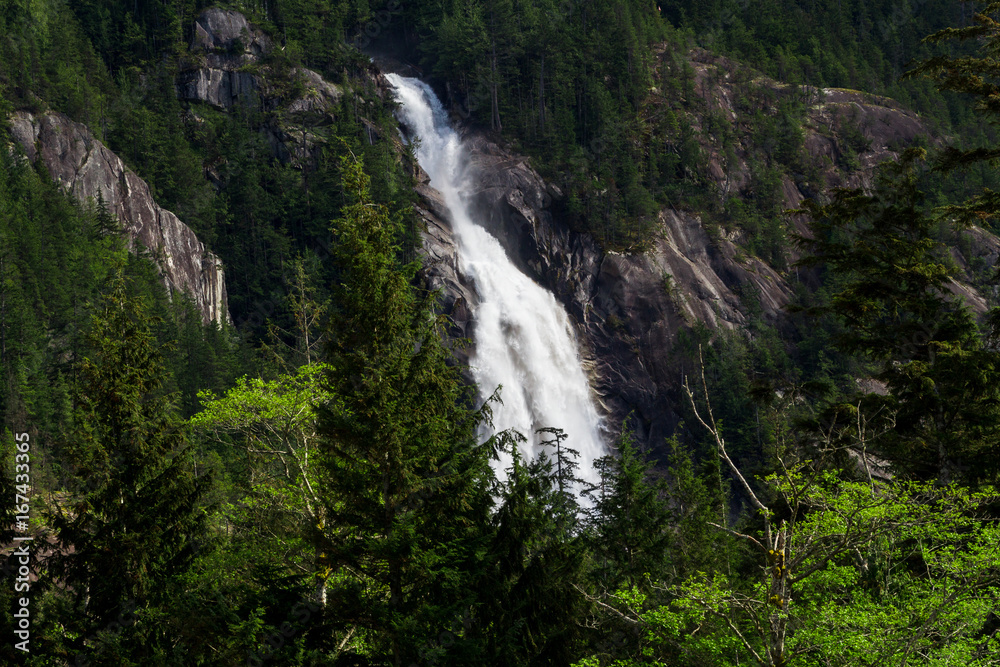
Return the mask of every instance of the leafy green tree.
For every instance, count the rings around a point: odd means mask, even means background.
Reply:
[[[734,665],[748,660],[764,666],[809,665],[953,664],[994,665],[1000,638],[989,629],[1000,590],[1000,529],[984,513],[998,498],[992,490],[974,493],[962,488],[903,482],[851,482],[793,454],[778,456],[779,472],[764,479],[756,491],[730,457],[709,409],[706,418],[696,409],[692,390],[684,385],[698,423],[710,433],[723,460],[750,500],[756,524],[734,529],[716,526],[744,542],[758,565],[748,577],[721,571],[700,571],[666,590],[673,600],[663,605],[636,586],[616,593],[618,612],[645,631],[645,655],[673,664]],[[622,665],[645,664],[641,661],[622,661]]]
[[[216,441],[227,442],[232,434],[238,436],[236,444],[244,450],[249,461],[248,500],[258,503],[269,517],[278,514],[277,524],[285,528],[278,541],[283,553],[296,552],[295,543],[325,525],[324,502],[320,495],[317,473],[317,432],[314,405],[335,400],[320,386],[322,374],[331,370],[321,364],[304,365],[293,375],[284,375],[273,381],[243,378],[221,398],[207,391],[199,394],[205,408],[190,420],[192,426],[213,433]],[[323,606],[326,601],[326,582],[329,572],[324,554],[314,552],[311,561],[306,563],[316,578],[317,602]],[[270,529],[265,532],[275,535],[272,523]]]
[[[841,481],[834,475],[791,470],[764,480],[767,488],[791,504],[796,513],[783,522],[767,510],[758,512],[766,531],[741,533],[756,554],[760,575],[747,581],[724,572],[700,572],[670,590],[674,600],[666,605],[647,605],[649,596],[637,588],[617,594],[620,608],[637,611],[635,618],[643,627],[649,652],[673,664],[732,665],[748,662],[774,667],[785,665],[995,665],[1000,641],[991,627],[991,615],[998,602],[1000,532],[982,513],[996,495],[974,494],[957,487],[943,488],[897,483],[882,485]]]

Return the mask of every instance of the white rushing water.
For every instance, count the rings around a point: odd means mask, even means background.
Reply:
[[[395,88],[402,122],[419,141],[415,156],[430,178],[430,185],[441,193],[451,213],[459,250],[460,270],[474,283],[480,302],[474,313],[475,354],[469,363],[478,387],[487,396],[500,384],[503,404],[494,407],[495,428],[499,429],[515,428],[528,438],[526,455],[533,458],[540,450],[537,428],[550,427],[562,428],[568,436],[564,444],[580,452],[578,476],[589,482],[597,482],[592,461],[607,453],[601,434],[601,421],[593,402],[568,315],[552,294],[525,275],[511,262],[498,240],[471,218],[467,201],[467,158],[460,138],[451,127],[446,112],[430,87],[417,79],[390,74],[386,77]],[[510,467],[510,457],[500,462],[500,470]]]

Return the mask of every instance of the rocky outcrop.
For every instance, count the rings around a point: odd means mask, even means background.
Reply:
[[[756,137],[747,131],[746,115],[753,112],[773,113],[780,102],[793,100],[801,109],[802,150],[797,165],[810,174],[798,173],[782,185],[786,203],[791,206],[834,187],[865,187],[871,184],[874,167],[886,160],[898,157],[900,150],[914,143],[918,138],[931,139],[930,131],[917,114],[901,106],[890,98],[844,89],[789,85],[763,76],[736,62],[701,49],[694,49],[685,57],[694,79],[692,89],[704,108],[686,116],[700,136],[701,147],[708,159],[708,175],[724,196],[744,194],[750,184],[751,172],[749,158],[762,147],[755,144]],[[670,67],[674,55],[664,49],[658,50],[658,67]],[[714,127],[709,133],[705,120],[709,117],[727,125],[725,133]],[[654,88],[650,108],[657,111],[665,100]],[[731,143],[722,144],[722,135],[731,136]]]
[[[183,100],[205,102],[220,109],[228,109],[242,100],[248,100],[260,90],[257,77],[252,73],[212,68],[198,68],[182,72],[178,79],[177,89],[179,98]]]
[[[236,11],[218,8],[210,8],[203,11],[195,21],[191,46],[192,51],[205,53],[208,67],[232,69],[253,62],[263,56],[271,47],[271,40],[260,31],[251,27],[244,15]]]
[[[501,241],[511,258],[534,279],[551,289],[568,309],[576,324],[583,355],[596,393],[611,423],[619,423],[632,412],[649,443],[659,442],[673,431],[677,417],[673,408],[678,377],[671,353],[680,330],[699,321],[714,329],[738,327],[746,321],[744,301],[749,294],[759,299],[764,315],[776,321],[791,297],[791,289],[777,272],[757,258],[745,256],[730,239],[710,239],[697,215],[670,210],[661,212],[659,234],[651,250],[640,255],[602,251],[589,235],[574,233],[553,213],[561,193],[542,179],[524,160],[479,135],[466,138],[475,170],[473,199],[478,218]]]
[[[449,212],[439,192],[423,182],[416,187],[423,203],[415,208],[423,223],[421,233],[424,258],[422,273],[428,289],[440,291],[441,307],[450,317],[452,324],[450,334],[455,338],[471,338],[472,313],[478,301],[474,286],[462,273],[459,266],[458,251]],[[464,352],[459,350],[458,358],[465,360]]]
[[[301,164],[311,158],[316,148],[325,142],[325,136],[315,128],[331,125],[334,119],[332,113],[344,94],[341,88],[327,81],[317,72],[303,68],[291,68],[280,72],[263,62],[274,46],[270,38],[250,24],[240,12],[217,8],[203,10],[196,21],[188,57],[184,60],[176,82],[177,94],[180,100],[205,103],[222,110],[228,110],[240,103],[271,111],[281,108],[280,116],[269,117],[261,129],[268,141],[273,155],[284,163]]]
[[[205,322],[228,320],[227,298],[224,274],[221,262],[176,215],[160,207],[152,198],[148,184],[127,168],[117,156],[93,136],[84,125],[72,121],[62,114],[52,113],[36,116],[20,110],[11,117],[11,132],[31,162],[39,161],[54,179],[79,201],[95,203],[100,199],[121,224],[134,251],[140,246],[150,249],[160,269],[163,282],[170,294],[185,293],[192,297]]]
[[[205,102],[222,109],[227,109],[243,99],[247,100],[261,91],[260,81],[254,73],[241,69],[258,61],[271,47],[271,42],[263,33],[251,27],[243,15],[236,11],[212,8],[202,12],[196,20],[190,50],[196,63],[180,72],[177,83],[178,96],[182,99]]]

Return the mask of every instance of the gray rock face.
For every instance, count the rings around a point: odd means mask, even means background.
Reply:
[[[209,66],[232,69],[254,61],[264,55],[271,47],[271,40],[259,30],[252,28],[244,16],[236,11],[217,8],[208,8],[202,12],[196,20],[191,46],[191,51],[201,51],[206,52]]]
[[[423,276],[428,288],[432,290],[440,290],[442,310],[451,318],[452,324],[450,334],[456,338],[471,338],[472,312],[479,301],[474,287],[460,272],[457,246],[449,213],[438,191],[423,183],[416,188],[423,201],[423,205],[415,207],[425,226],[421,232],[424,256]],[[463,361],[467,361],[465,350],[457,350],[457,356]]]
[[[210,7],[201,13],[195,23],[191,51],[198,60],[198,64],[181,72],[176,83],[179,99],[205,102],[223,110],[235,105],[241,98],[247,99],[260,92],[260,82],[254,74],[239,69],[258,61],[271,47],[271,41],[263,33],[251,27],[244,16],[238,12]]]
[[[332,114],[343,95],[341,88],[323,79],[319,73],[305,68],[295,68],[291,73],[302,85],[302,94],[294,99],[281,98],[274,84],[271,67],[260,62],[273,47],[271,40],[258,29],[251,25],[241,13],[211,7],[200,14],[195,24],[191,47],[193,61],[189,61],[178,75],[176,85],[178,98],[185,101],[206,103],[222,110],[228,110],[237,104],[260,105],[266,110],[283,109],[281,117],[269,118],[261,129],[275,157],[284,163],[303,164],[312,158],[318,146],[325,143],[325,138],[315,128],[331,124],[334,119]]]
[[[613,425],[634,413],[640,434],[655,451],[676,426],[682,376],[672,352],[681,331],[699,322],[713,330],[739,328],[747,323],[747,303],[758,302],[764,319],[781,327],[786,322],[784,309],[794,294],[786,278],[762,260],[744,253],[734,242],[735,235],[710,238],[698,214],[670,209],[660,212],[657,238],[648,253],[628,255],[600,250],[589,235],[574,233],[553,212],[553,204],[562,194],[548,184],[520,157],[479,136],[466,137],[475,170],[473,204],[478,219],[501,241],[510,256],[528,275],[553,291],[574,319],[583,360],[599,403]],[[462,322],[461,333],[471,338],[469,313],[475,306],[475,293],[458,272],[456,252],[446,213],[434,191],[422,184],[418,189],[425,205],[418,208],[429,226],[423,242],[434,284],[445,290],[445,305]],[[982,257],[993,266],[1000,251],[1000,239],[975,227],[970,233],[973,256]],[[953,291],[962,296],[973,309],[983,313],[986,303],[973,287],[956,281]],[[794,192],[788,206],[801,202],[801,194]]]
[[[476,173],[473,197],[478,218],[501,241],[508,253],[530,276],[553,291],[575,320],[582,356],[598,399],[612,423],[619,423],[632,412],[650,445],[661,443],[677,424],[674,409],[680,377],[670,354],[679,331],[698,321],[713,329],[737,327],[745,322],[741,296],[751,291],[759,296],[764,316],[777,321],[792,292],[780,275],[757,258],[743,257],[731,239],[711,240],[696,215],[669,210],[660,213],[660,232],[651,252],[633,255],[601,251],[589,235],[574,233],[552,213],[551,203],[562,195],[529,167],[525,161],[479,135],[467,139]]]
[[[238,103],[241,99],[249,100],[251,95],[258,93],[260,89],[256,76],[251,73],[214,68],[199,68],[182,72],[178,77],[177,88],[179,98],[183,100],[205,102],[221,109],[227,109]]]
[[[93,136],[85,126],[54,112],[36,117],[20,110],[11,117],[12,133],[31,161],[40,160],[52,177],[81,202],[96,202],[100,196],[109,210],[122,225],[133,250],[140,244],[152,251],[160,270],[163,282],[170,294],[182,292],[192,296],[205,322],[228,320],[227,294],[221,261],[200,242],[194,233],[171,212],[159,207],[152,198],[148,184],[127,168],[117,156]]]
[[[343,94],[339,87],[325,80],[317,72],[303,68],[296,68],[294,72],[301,79],[305,86],[305,93],[299,98],[291,102],[288,106],[287,111],[294,114],[309,113],[326,113],[339,102]]]
[[[203,11],[196,21],[190,48],[197,62],[180,74],[177,83],[178,94],[181,99],[206,102],[223,110],[254,94],[268,98],[267,67],[255,73],[250,66],[258,63],[273,47],[270,38],[247,22],[246,18],[237,11],[210,8]],[[292,75],[299,78],[305,90],[302,96],[289,102],[286,110],[291,114],[314,113],[327,113],[343,97],[339,86],[326,81],[317,72],[303,68],[294,68]]]

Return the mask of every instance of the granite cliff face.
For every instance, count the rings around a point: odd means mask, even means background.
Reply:
[[[602,251],[590,236],[573,232],[559,214],[562,193],[539,176],[526,161],[480,134],[469,132],[466,137],[476,172],[473,200],[480,220],[501,241],[517,265],[556,294],[574,319],[590,381],[610,422],[616,424],[633,412],[641,435],[654,449],[676,427],[681,373],[671,353],[680,331],[700,322],[712,330],[740,328],[748,323],[750,299],[769,322],[782,327],[793,292],[789,276],[740,248],[740,230],[709,231],[698,212],[672,208],[661,210],[653,247],[641,255]],[[815,160],[820,177],[816,183],[786,176],[781,184],[784,204],[789,209],[831,187],[869,185],[874,167],[928,131],[917,116],[887,99],[833,89],[797,92],[814,96],[804,127],[803,160]],[[458,271],[454,243],[440,198],[424,181],[417,189],[424,203],[417,208],[427,224],[424,240],[429,283],[444,290],[444,307],[456,322],[457,333],[471,337],[476,295]],[[735,126],[740,120],[732,104],[735,84],[725,69],[733,63],[695,51],[690,55],[697,91]],[[964,235],[968,252],[954,254],[963,279],[952,286],[976,312],[985,312],[986,300],[972,285],[975,275],[968,258],[976,257],[980,266],[994,266],[1000,253],[1000,239],[975,227]],[[736,145],[725,162],[709,137],[703,137],[703,149],[709,157],[709,178],[720,193],[740,194],[749,185],[748,145]],[[854,169],[840,168],[847,151],[842,130],[850,124],[860,130],[868,146],[856,155]],[[758,79],[756,85],[771,86],[778,95],[792,92],[777,82]]]
[[[228,109],[241,99],[261,91],[259,78],[245,68],[254,63],[271,48],[271,42],[262,32],[251,28],[245,17],[236,11],[219,9],[210,9],[203,12],[196,21],[190,50],[196,59],[182,73],[177,82],[178,95],[181,99],[202,101],[223,109]]]
[[[193,298],[205,322],[229,320],[224,272],[221,262],[176,215],[158,206],[152,197],[148,184],[126,167],[118,157],[92,135],[85,126],[57,113],[36,116],[20,110],[11,117],[12,134],[31,162],[40,161],[52,177],[81,202],[97,202],[100,197],[123,227],[132,249],[140,245],[151,250],[160,269],[163,282],[170,294],[187,293]]]
[[[275,47],[270,38],[248,22],[242,14],[233,10],[210,8],[203,11],[196,20],[188,58],[184,62],[176,83],[177,96],[184,101],[205,103],[221,110],[228,110],[238,104],[245,104],[271,111],[281,108],[282,115],[269,118],[262,129],[275,156],[284,163],[300,164],[309,159],[316,147],[325,141],[323,134],[314,129],[332,123],[332,112],[344,94],[340,87],[323,79],[317,72],[304,68],[278,73],[267,62],[267,56]]]
[[[424,278],[429,288],[441,291],[441,305],[452,321],[451,335],[457,338],[471,338],[472,311],[478,302],[474,286],[459,270],[458,250],[448,210],[439,193],[424,181],[416,189],[423,202],[415,208],[425,225],[421,233],[424,258]],[[464,352],[458,349],[458,356],[464,359]]]

